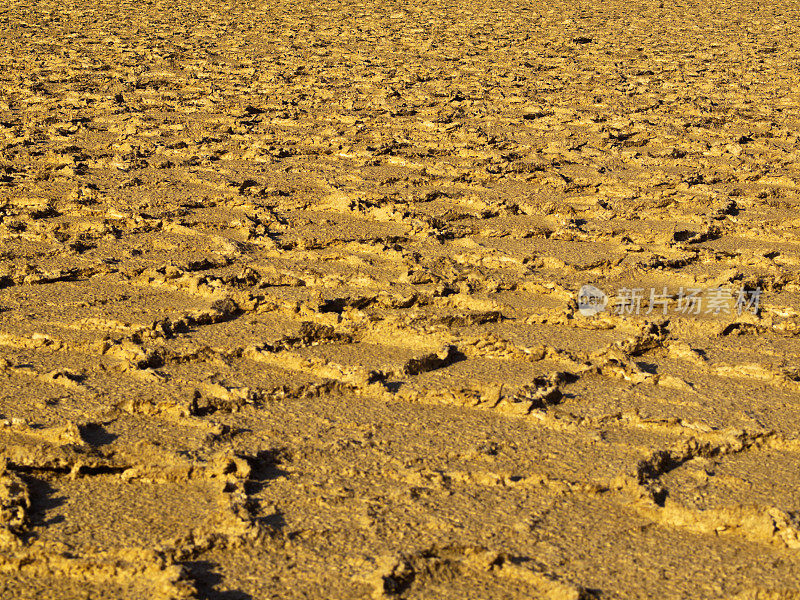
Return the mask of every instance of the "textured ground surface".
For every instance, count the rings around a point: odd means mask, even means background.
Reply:
[[[7,0],[0,9],[0,593],[2,599],[529,598],[800,598],[800,343],[800,144],[800,13],[796,3],[609,0],[601,2],[287,2]],[[584,317],[575,301],[582,284],[592,284],[611,295],[607,311]],[[759,310],[734,311],[739,290],[762,290]],[[703,310],[678,310],[681,290],[703,289]],[[626,287],[643,289],[642,311],[623,311]],[[671,297],[647,314],[651,288]]]

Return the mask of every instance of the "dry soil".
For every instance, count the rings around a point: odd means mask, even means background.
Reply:
[[[800,598],[800,311],[800,7],[792,0],[423,1],[4,0],[0,17],[0,597],[4,599],[465,599]],[[578,290],[589,283],[609,295],[605,310],[589,316],[578,305]]]

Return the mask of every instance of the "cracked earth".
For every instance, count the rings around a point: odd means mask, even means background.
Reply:
[[[0,13],[0,599],[185,599],[676,598],[800,599],[800,190],[800,12],[795,2],[610,0],[587,7],[578,2],[353,1],[288,2],[7,0]],[[681,292],[722,289],[732,310],[680,311]],[[592,316],[579,309],[578,290],[586,283],[609,294],[607,309]],[[736,290],[762,293],[754,310],[733,311]],[[645,290],[642,311],[622,310],[629,289]],[[646,311],[649,289],[665,293],[656,311]]]

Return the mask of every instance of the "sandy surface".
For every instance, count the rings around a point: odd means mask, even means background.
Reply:
[[[697,598],[800,599],[800,344],[800,145],[800,12],[795,2],[691,2],[608,0],[601,2],[287,2],[7,0],[0,11],[0,597],[4,599],[280,599]],[[605,311],[587,316],[577,302],[582,285],[592,284],[610,296]],[[626,302],[627,288],[643,294],[641,311]],[[705,303],[693,309],[682,294],[693,288]],[[760,305],[736,306],[738,290]]]

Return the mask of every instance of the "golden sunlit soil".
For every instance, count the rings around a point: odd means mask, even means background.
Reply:
[[[0,599],[499,599],[800,598],[800,144],[800,9],[796,2],[612,0],[597,2],[351,2],[5,0],[0,15]]]

